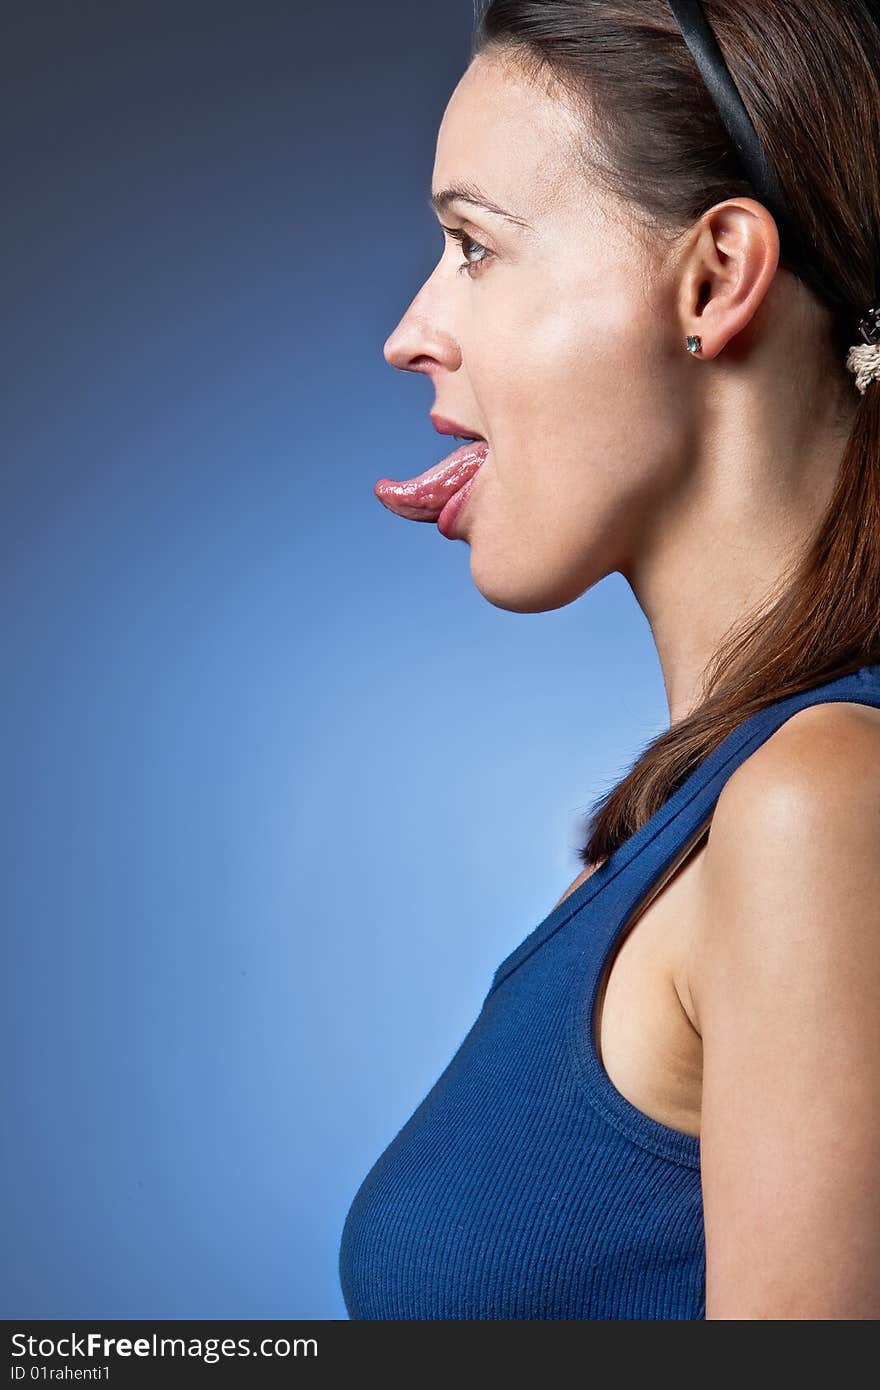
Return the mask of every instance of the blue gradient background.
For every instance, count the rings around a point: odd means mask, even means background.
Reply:
[[[668,719],[651,632],[618,574],[563,611],[525,616],[494,609],[471,584],[466,545],[389,514],[371,494],[376,477],[415,474],[446,452],[427,419],[434,398],[429,379],[390,369],[382,345],[441,252],[442,234],[427,204],[438,121],[468,58],[472,0],[435,4],[98,4],[17,6],[4,42],[3,574],[4,1199],[4,1318],[345,1318],[336,1263],[343,1219],[361,1179],[443,1069],[474,1017],[496,965],[540,920],[580,868],[575,852],[585,812]]]

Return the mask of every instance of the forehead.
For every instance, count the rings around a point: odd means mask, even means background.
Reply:
[[[570,192],[576,167],[579,179],[583,177],[577,161],[575,141],[584,137],[583,126],[564,101],[545,93],[539,85],[530,81],[512,61],[496,56],[478,55],[467,68],[449,99],[438,131],[432,185],[434,190],[469,179],[487,190],[496,202],[527,219],[563,199],[567,188]]]

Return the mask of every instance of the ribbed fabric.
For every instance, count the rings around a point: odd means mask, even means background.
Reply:
[[[699,1140],[646,1116],[616,1090],[599,1061],[590,1027],[598,985],[621,931],[658,879],[710,816],[723,786],[733,771],[795,711],[812,704],[847,700],[880,707],[880,665],[868,667],[779,701],[745,720],[702,762],[654,815],[567,898],[556,906],[498,966],[476,1019],[438,1080],[367,1174],[346,1215],[339,1253],[339,1278],[351,1319],[701,1319],[705,1317],[705,1259]]]

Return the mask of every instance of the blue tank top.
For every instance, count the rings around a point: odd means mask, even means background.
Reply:
[[[844,700],[880,707],[880,665],[873,665],[780,700],[746,718],[687,777],[660,808],[597,869],[549,913],[497,967],[477,1018],[435,1084],[374,1164],[354,1196],[342,1229],[338,1269],[346,1308],[351,1319],[701,1319],[705,1317],[705,1252],[698,1138],[667,1126],[637,1109],[613,1086],[596,1052],[591,1024],[599,986],[623,928],[659,878],[705,831],[722,787],[735,769],[797,710],[812,704]]]

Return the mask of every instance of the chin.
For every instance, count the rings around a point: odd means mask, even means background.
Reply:
[[[571,603],[584,592],[584,586],[571,582],[566,584],[560,580],[549,582],[546,574],[539,577],[499,566],[481,564],[472,547],[470,569],[474,585],[484,598],[495,607],[508,611],[522,613],[535,613],[552,611]]]

